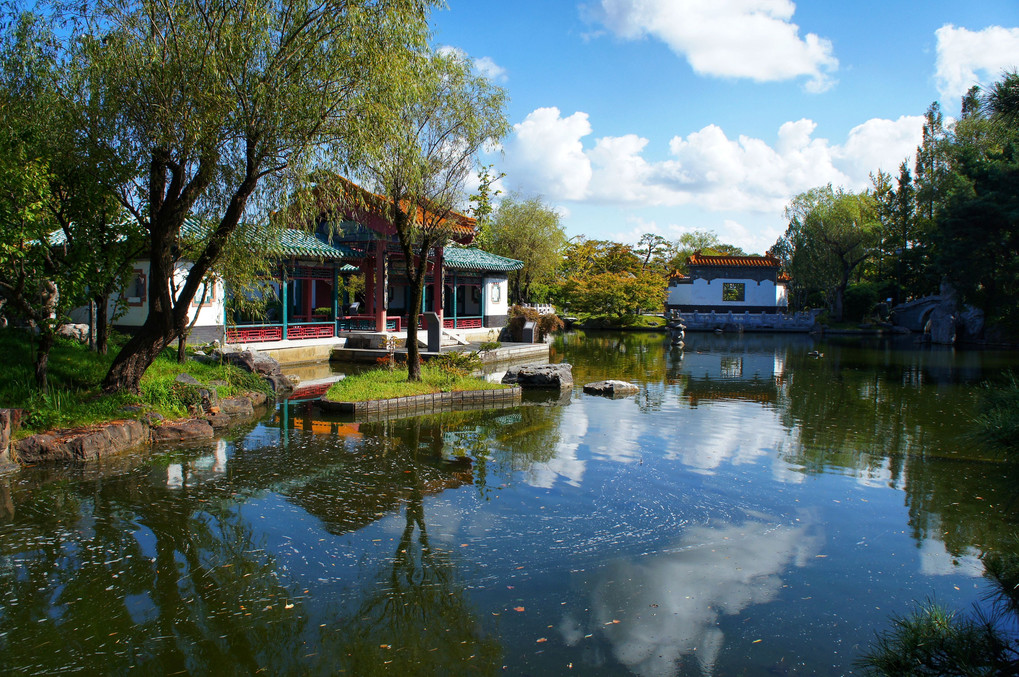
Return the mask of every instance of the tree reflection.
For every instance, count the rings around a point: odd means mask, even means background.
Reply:
[[[342,638],[335,650],[322,655],[321,664],[327,671],[363,675],[386,674],[495,674],[501,665],[502,649],[499,639],[485,634],[475,611],[469,603],[466,586],[458,579],[455,562],[449,553],[433,546],[430,542],[423,504],[430,483],[422,471],[429,466],[419,463],[417,450],[424,445],[433,461],[437,437],[430,433],[422,441],[422,421],[416,418],[406,429],[408,453],[402,457],[410,488],[404,507],[405,524],[391,562],[380,570],[374,583],[362,586],[363,596],[353,616],[328,625],[323,631],[326,637]],[[321,644],[326,647],[336,646],[336,642],[325,639]]]
[[[234,499],[168,488],[163,474],[138,468],[122,476],[84,481],[45,484],[17,507],[19,515],[29,516],[44,511],[55,517],[57,525],[16,518],[4,538],[3,603],[0,613],[0,645],[6,664],[27,672],[51,674],[71,670],[110,674],[136,668],[153,673],[192,672],[226,674],[264,669],[285,670],[298,653],[304,622],[294,608],[298,603],[293,588],[278,576],[274,558],[261,546]]]

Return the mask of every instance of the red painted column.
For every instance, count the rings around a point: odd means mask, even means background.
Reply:
[[[388,296],[388,258],[386,245],[384,241],[378,240],[376,244],[375,279],[374,298],[375,298],[374,309],[376,332],[386,332],[386,323]]]

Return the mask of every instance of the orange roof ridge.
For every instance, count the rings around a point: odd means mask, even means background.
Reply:
[[[743,256],[723,255],[713,256],[703,255],[698,252],[696,252],[687,259],[687,265],[704,266],[750,267],[759,267],[776,268],[780,267],[780,261],[769,253],[763,256]]]

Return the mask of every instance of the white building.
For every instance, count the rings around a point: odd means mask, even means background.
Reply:
[[[789,276],[779,274],[780,262],[769,254],[763,256],[705,256],[698,252],[687,259],[688,275],[683,275],[677,271],[670,276],[666,309],[687,313],[693,312],[740,313],[784,313],[788,306],[787,289]]]

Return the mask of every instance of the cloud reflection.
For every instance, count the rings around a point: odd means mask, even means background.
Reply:
[[[592,591],[587,631],[573,616],[564,617],[559,629],[567,645],[577,645],[586,633],[598,633],[610,645],[614,658],[636,674],[646,677],[668,677],[676,674],[685,655],[694,657],[704,675],[712,675],[726,637],[717,624],[722,614],[735,615],[750,606],[774,601],[782,585],[781,574],[793,565],[802,567],[819,551],[823,540],[818,526],[806,518],[793,524],[781,524],[756,518],[743,523],[699,526],[688,529],[678,543],[668,552],[631,560],[620,560],[608,566],[599,574]]]

